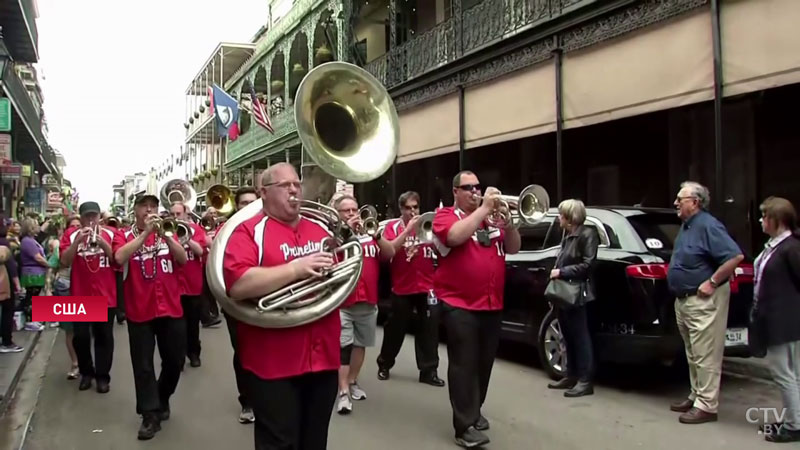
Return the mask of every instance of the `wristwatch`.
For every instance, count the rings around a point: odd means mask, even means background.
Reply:
[[[719,284],[713,279],[713,277],[709,279],[709,281],[711,285],[714,289],[718,288]]]

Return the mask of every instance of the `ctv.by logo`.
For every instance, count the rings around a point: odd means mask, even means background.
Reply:
[[[746,419],[748,423],[754,424],[763,423],[763,428],[759,428],[758,434],[762,434],[766,435],[777,434],[782,426],[786,412],[786,408],[760,407],[751,407],[746,410]]]

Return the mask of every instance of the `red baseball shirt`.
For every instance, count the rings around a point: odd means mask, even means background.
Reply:
[[[340,363],[340,337],[341,327],[338,311],[307,324],[291,328],[277,329],[261,328],[238,322],[238,349],[242,367],[263,379],[279,379],[314,372],[339,369]],[[263,214],[259,214],[237,226],[230,237],[225,250],[223,271],[226,285],[228,289],[252,267],[272,267],[282,265],[300,257],[319,251],[319,243],[330,235],[326,229],[311,220],[302,217],[295,228]]]
[[[181,290],[181,284],[178,272],[180,268],[173,259],[168,246],[164,238],[160,238],[160,243],[156,250],[155,245],[157,237],[156,233],[151,233],[146,240],[144,245],[141,249],[134,253],[124,266],[123,274],[126,316],[131,322],[144,322],[163,317],[181,318],[183,314],[180,300]],[[115,253],[126,244],[135,239],[133,231],[129,229],[116,234],[113,247]],[[150,247],[146,253],[144,247]]]
[[[189,248],[188,244],[183,247],[187,253],[187,262],[179,271],[179,276],[181,283],[183,295],[197,296],[202,294],[203,289],[204,263],[204,258],[206,251],[206,237],[204,229],[197,224],[191,223],[190,225],[194,231],[192,240],[198,243],[204,250],[203,255],[198,256]]]
[[[446,247],[448,231],[459,220],[469,215],[453,206],[437,209],[433,224],[433,232],[436,238],[436,245],[441,255],[438,267],[434,274],[434,292],[437,297],[452,306],[470,310],[501,310],[503,306],[503,299],[505,279],[505,269],[504,230],[488,226],[485,221],[480,227],[466,242],[454,248]],[[479,233],[487,235],[488,245],[480,244]]]
[[[432,244],[419,245],[416,253],[408,262],[406,250],[417,241],[415,232],[411,231],[406,239],[403,248],[396,252],[391,262],[390,269],[392,284],[392,292],[398,295],[408,295],[422,293],[426,293],[433,288],[433,275],[434,271],[433,260],[434,248]],[[383,235],[386,240],[393,241],[403,232],[406,226],[400,218],[386,224]]]
[[[70,269],[70,294],[81,296],[102,296],[108,298],[108,306],[112,308],[117,306],[116,291],[116,281],[112,259],[98,248],[97,253],[91,253],[84,242],[80,242]],[[81,227],[72,227],[63,233],[60,243],[60,250],[62,254],[70,247],[74,240],[78,238]],[[98,239],[102,238],[113,247],[114,231],[101,226]]]
[[[366,302],[375,305],[378,301],[378,286],[380,267],[380,249],[375,238],[368,236],[361,236],[360,241],[364,255],[363,265],[360,277],[354,290],[342,305],[343,308],[348,307],[361,302]]]

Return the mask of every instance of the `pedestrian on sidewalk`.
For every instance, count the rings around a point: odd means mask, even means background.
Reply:
[[[770,238],[755,262],[755,283],[752,319],[767,348],[767,360],[774,380],[780,390],[785,410],[783,423],[761,425],[766,440],[772,442],[791,442],[800,441],[800,324],[800,257],[800,232],[797,228],[797,216],[793,205],[785,198],[769,197],[760,205],[762,229]]]
[[[21,352],[24,348],[13,343],[12,338],[12,333],[14,326],[15,298],[22,292],[18,275],[18,267],[14,256],[14,252],[7,237],[8,229],[3,223],[0,223],[0,252],[6,255],[4,259],[0,254],[0,260],[5,259],[5,261],[0,263],[0,272],[5,271],[9,287],[7,297],[0,286],[0,353],[14,353]],[[0,284],[3,285],[2,279]]]
[[[729,279],[738,265],[744,258],[741,249],[730,236],[724,225],[707,211],[710,201],[709,189],[698,183],[689,181],[682,184],[674,202],[678,215],[683,222],[675,242],[667,276],[669,290],[676,296],[675,311],[677,326],[684,343],[689,370],[691,390],[688,398],[671,404],[670,410],[682,413],[678,420],[685,424],[700,424],[717,420],[721,372],[724,350],[730,295]]]
[[[22,220],[20,235],[21,239],[20,248],[20,276],[21,286],[25,288],[26,294],[23,304],[23,308],[27,323],[24,329],[28,331],[40,331],[45,328],[42,324],[32,321],[32,298],[39,295],[45,286],[46,275],[49,264],[45,256],[44,248],[36,239],[40,232],[40,227],[35,219],[29,217]]]

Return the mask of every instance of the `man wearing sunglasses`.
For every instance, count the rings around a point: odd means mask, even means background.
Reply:
[[[500,193],[496,188],[488,187],[481,199],[481,189],[477,175],[470,171],[461,171],[453,179],[454,206],[438,209],[433,224],[436,246],[441,256],[438,268],[434,274],[434,293],[442,302],[442,319],[446,328],[449,365],[448,370],[449,393],[452,407],[456,443],[464,447],[474,447],[488,444],[490,440],[482,431],[489,429],[489,423],[480,410],[485,401],[490,377],[499,341],[505,277],[505,253],[514,254],[520,250],[521,242],[519,233],[510,223],[498,228],[487,223],[487,218],[499,207]]]

